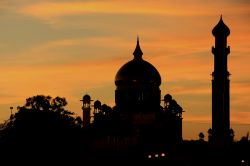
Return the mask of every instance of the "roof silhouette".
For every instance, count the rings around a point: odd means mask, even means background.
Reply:
[[[137,42],[135,50],[133,54],[134,54],[134,59],[128,62],[120,68],[116,75],[115,79],[115,83],[116,85],[129,84],[148,84],[159,86],[161,83],[161,77],[159,73],[155,67],[153,65],[146,61],[142,59],[143,52],[142,51],[139,44],[139,38],[137,38]]]

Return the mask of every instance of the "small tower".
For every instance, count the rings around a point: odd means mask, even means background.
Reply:
[[[101,111],[101,107],[102,105],[100,101],[98,100],[97,99],[94,103],[94,114],[96,114],[100,112]]]
[[[164,111],[168,111],[169,109],[170,103],[172,100],[172,96],[170,94],[166,94],[168,95],[165,95],[163,100],[164,102]]]
[[[82,101],[83,105],[82,107],[83,113],[83,127],[85,127],[89,125],[90,124],[91,114],[90,116],[91,112],[91,101],[92,101],[90,96],[87,94],[83,96],[82,100],[79,101]]]
[[[178,143],[182,142],[182,112],[184,112],[181,106],[174,100],[170,94],[166,94],[164,97],[163,102],[164,100],[164,109],[163,107],[164,115],[166,116],[164,120],[167,125],[166,125],[168,128],[168,130],[165,130],[171,133],[169,137],[171,136],[173,141],[174,142]]]
[[[224,146],[229,141],[230,137],[230,98],[230,94],[229,90],[230,88],[230,82],[229,78],[230,74],[228,71],[227,62],[227,57],[230,52],[230,48],[227,44],[227,38],[230,34],[230,30],[224,23],[221,17],[217,25],[213,28],[212,33],[215,38],[215,46],[212,47],[212,52],[214,55],[214,70],[212,74],[212,139],[213,143],[219,146]]]

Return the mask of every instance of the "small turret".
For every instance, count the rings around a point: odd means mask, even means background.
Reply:
[[[91,110],[91,106],[90,108],[91,104],[91,100],[92,101],[90,96],[87,94],[83,96],[82,100],[79,101],[82,101],[83,105],[82,107],[83,113],[83,127],[85,127],[89,125],[90,123],[91,115],[90,117]]]

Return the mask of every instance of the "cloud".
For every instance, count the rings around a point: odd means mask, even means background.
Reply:
[[[90,1],[84,2],[78,1],[68,2],[70,1],[60,2],[56,1],[48,2],[36,2],[21,6],[17,12],[26,15],[34,17],[48,22],[51,24],[56,24],[57,20],[56,18],[72,15],[102,14],[110,14],[112,15],[123,14],[131,16],[132,15],[141,15],[148,16],[152,15],[175,16],[180,16],[184,17],[191,16],[209,16],[214,15],[214,11],[218,11],[218,14],[223,13],[234,14],[235,15],[245,13],[248,11],[249,7],[244,5],[238,5],[232,6],[228,5],[225,1],[214,3],[207,4],[200,1],[193,0],[186,3],[182,1],[181,2],[165,1],[153,1],[151,0],[146,2],[134,1],[111,1]],[[224,6],[222,13],[221,7]],[[184,4],[186,5],[180,5],[180,3]],[[234,10],[231,9],[234,8]]]
[[[32,48],[26,49],[21,52],[16,53],[2,54],[2,58],[5,60],[1,62],[3,66],[7,61],[9,65],[16,65],[20,66],[27,65],[33,65],[40,66],[44,65],[49,66],[47,65],[65,64],[69,64],[81,61],[98,61],[113,58],[115,57],[120,58],[116,54],[119,49],[124,50],[129,44],[129,42],[122,40],[118,38],[106,37],[84,37],[80,38],[73,38],[54,40],[37,44],[37,45],[34,44]],[[99,51],[107,50],[104,54]]]
[[[185,115],[185,119],[183,121],[187,122],[202,123],[211,123],[211,116],[207,115],[196,115],[188,116],[190,115]]]
[[[234,124],[250,124],[250,112],[243,112],[237,111],[239,112],[232,112],[231,115],[231,123]]]
[[[28,5],[22,7],[19,11],[20,13],[33,16],[38,18],[47,20],[53,17],[59,17],[67,15],[74,15],[94,13],[98,13],[103,14],[103,13],[110,14],[138,14],[151,15],[153,14],[160,15],[191,16],[209,15],[215,10],[219,10],[222,5],[224,5],[223,13],[242,13],[246,12],[249,8],[249,6],[241,5],[236,5],[232,7],[235,9],[239,8],[242,10],[235,10],[231,11],[232,6],[228,5],[227,1],[222,1],[215,3],[202,3],[199,1],[194,0],[187,3],[182,1],[178,2],[168,1],[153,1],[151,0],[146,2],[134,1],[125,1],[92,1],[84,2],[76,1],[71,2],[67,1],[63,2],[54,1],[50,2],[42,2],[32,3]],[[180,3],[184,4],[186,5],[180,5]]]
[[[49,2],[37,3],[26,6],[20,9],[20,13],[31,15],[38,18],[44,19],[51,17],[58,17],[68,15],[72,15],[92,13],[101,13],[118,14],[116,13],[125,14],[144,14],[148,15],[153,14],[169,14],[180,15],[198,13],[192,10],[188,13],[184,13],[180,9],[176,8],[174,9],[169,6],[163,6],[158,3],[151,1],[146,2],[148,3],[135,2],[131,3],[131,1],[124,3],[124,1],[105,1],[107,2],[99,1],[95,2]]]

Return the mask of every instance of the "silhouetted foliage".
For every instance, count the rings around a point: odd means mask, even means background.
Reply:
[[[5,122],[1,127],[0,133],[1,135],[1,144],[5,146],[9,150],[19,151],[19,149],[23,149],[27,150],[26,155],[41,152],[44,150],[47,152],[44,154],[59,153],[65,153],[67,149],[72,149],[74,144],[77,142],[79,143],[80,136],[80,132],[82,121],[80,117],[75,117],[74,113],[71,112],[65,109],[67,102],[65,98],[58,97],[54,98],[48,96],[38,95],[33,97],[28,98],[23,106],[19,106],[17,113],[11,115],[10,119]]]
[[[18,131],[23,130],[56,130],[76,128],[80,128],[82,123],[79,117],[73,117],[74,113],[73,113],[69,111],[64,108],[67,104],[67,102],[65,98],[61,98],[59,97],[53,98],[49,96],[37,95],[38,96],[31,97],[27,99],[26,98],[26,102],[24,106],[19,106],[18,108],[18,112],[13,115],[10,119],[7,124],[3,125],[4,129],[10,130],[14,130]]]

